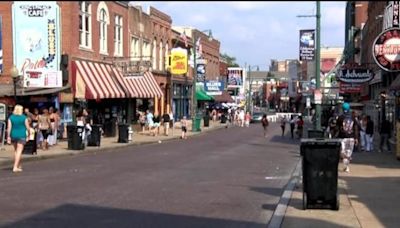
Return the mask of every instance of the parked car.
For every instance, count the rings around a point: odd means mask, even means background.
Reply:
[[[261,122],[262,118],[264,114],[263,112],[254,112],[251,116],[250,124],[251,123],[257,123]]]

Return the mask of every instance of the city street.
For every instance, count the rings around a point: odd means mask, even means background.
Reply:
[[[0,194],[0,226],[9,227],[172,227],[266,227],[299,159],[299,141],[281,137],[279,124],[270,123],[268,139],[263,137],[261,124],[254,124],[247,128],[234,127],[226,129],[224,128],[184,140],[174,140],[157,144],[127,147],[60,158],[23,163],[25,172],[14,174],[7,168],[0,170],[1,189]]]

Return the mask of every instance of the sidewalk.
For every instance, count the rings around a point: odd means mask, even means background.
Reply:
[[[298,180],[292,193],[281,227],[366,227],[400,227],[400,221],[398,212],[400,211],[400,161],[397,160],[395,154],[372,152],[373,153],[357,152],[353,154],[350,173],[343,172],[343,164],[339,163],[339,171],[338,190],[340,194],[340,206],[339,211],[327,209],[302,209],[302,190],[301,171],[299,176],[295,177]]]
[[[101,140],[100,147],[87,147],[83,150],[68,150],[68,141],[65,139],[58,142],[58,145],[52,146],[47,150],[38,150],[37,155],[33,155],[23,154],[22,159],[22,163],[28,161],[52,158],[57,157],[67,156],[96,151],[104,151],[113,148],[126,146],[147,144],[154,143],[161,143],[165,141],[180,139],[181,133],[181,129],[180,122],[176,122],[174,129],[169,129],[169,136],[163,136],[163,128],[160,128],[160,135],[154,136],[150,136],[147,131],[143,134],[135,131],[132,138],[132,141],[128,143],[118,143],[118,131],[117,133],[117,137],[102,137]],[[203,127],[203,120],[201,123],[201,132],[192,132],[192,124],[191,120],[188,120],[188,129],[187,136],[188,138],[205,133],[206,132],[222,128],[225,128],[226,124],[221,124],[219,121],[217,122],[210,121],[209,127]],[[0,167],[8,166],[12,167],[14,156],[14,151],[12,145],[4,145],[3,150],[0,150]]]

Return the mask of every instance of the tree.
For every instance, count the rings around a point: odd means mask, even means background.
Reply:
[[[222,55],[221,53],[221,58],[225,61],[227,62],[228,67],[239,67],[239,64],[236,63],[236,58],[228,55],[229,54],[224,53]]]

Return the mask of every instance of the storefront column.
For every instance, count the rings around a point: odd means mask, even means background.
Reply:
[[[162,116],[164,113],[164,108],[165,102],[164,97],[163,95],[160,99],[161,104],[160,115]]]
[[[159,109],[158,101],[158,97],[155,97],[154,100],[154,115],[158,115],[159,114],[158,107]]]
[[[132,123],[133,110],[135,106],[133,106],[133,99],[128,98],[127,116],[127,123],[130,124]]]

